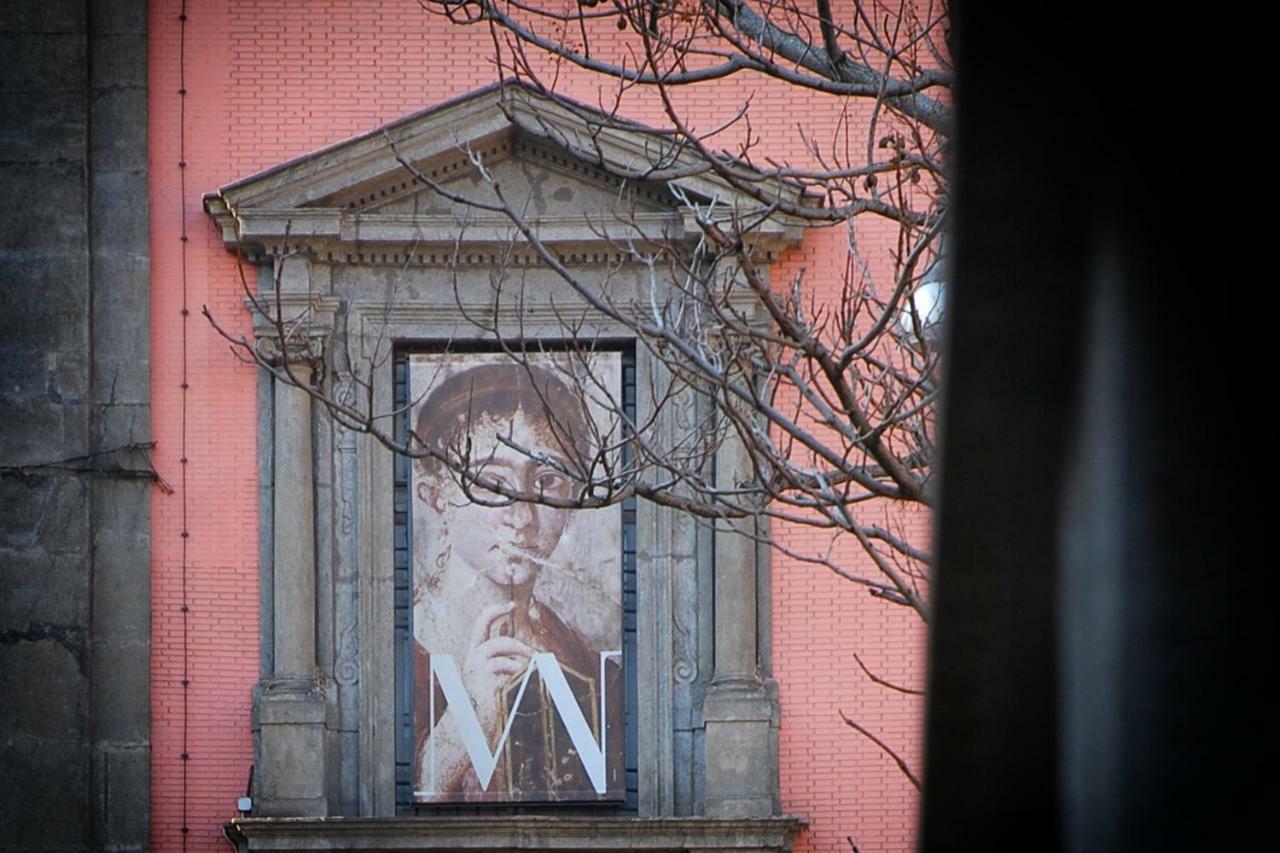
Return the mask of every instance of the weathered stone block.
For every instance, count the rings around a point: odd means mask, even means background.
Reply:
[[[106,35],[126,33],[146,35],[147,29],[147,3],[142,0],[95,0],[92,4],[90,15],[93,33]]]
[[[87,400],[64,400],[62,406],[65,412],[62,440],[66,448],[75,448],[74,452],[69,451],[69,455],[83,455],[92,449],[89,444],[89,433],[90,419],[93,413]]]
[[[17,249],[25,252],[40,251],[72,254],[84,251],[87,247],[84,230],[85,211],[87,198],[84,176],[84,163],[76,161],[60,161],[52,163],[10,164],[0,173],[0,196],[9,199],[40,199],[42,203],[23,207],[18,215],[10,214],[0,217],[0,250]]]
[[[324,769],[323,727],[315,724],[262,725],[259,734],[260,750],[255,772],[260,783],[255,812],[265,815],[290,816],[322,815],[327,812]]]
[[[93,90],[111,89],[125,87],[145,90],[147,49],[146,36],[140,33],[101,33],[95,32],[91,49],[93,62],[91,86]]]
[[[266,816],[313,816],[327,814],[325,728],[327,709],[323,694],[314,689],[306,690],[276,683],[267,683],[256,688],[254,697],[256,798],[254,812]]]
[[[145,169],[95,172],[93,176],[94,206],[91,221],[91,244],[95,247],[111,247],[113,251],[128,251],[137,254],[146,254],[150,245],[147,216],[120,215],[123,206],[146,203],[147,195],[147,174]]]
[[[38,547],[16,550],[6,550],[0,553],[0,611],[0,632],[12,629],[21,629],[32,623],[87,625],[89,595],[83,555],[52,554]],[[0,486],[0,501],[5,501],[12,493]]]
[[[0,87],[0,195],[12,202],[0,221],[0,260],[6,271],[0,304],[0,464],[82,463],[91,439],[149,435],[148,303],[145,104],[147,3],[143,0],[24,0],[0,4],[0,48],[6,60]],[[0,850],[144,850],[149,842],[149,727],[147,482],[94,480],[76,472],[44,470],[0,482],[0,699]],[[90,223],[96,225],[94,290],[89,282]],[[97,549],[93,590],[86,564],[91,545]],[[87,496],[97,497],[92,542]],[[142,256],[116,269],[106,257]],[[96,636],[87,635],[93,595]],[[90,198],[91,165],[98,196]]]
[[[7,300],[0,294],[0,311],[6,314],[0,326],[0,398],[9,417],[0,423],[0,433],[32,433],[36,426],[19,416],[21,410],[47,404],[60,407],[85,401],[90,369],[87,354],[79,345],[84,339],[84,323],[73,314],[69,301],[59,294],[39,305],[19,300]],[[6,440],[4,456],[9,462],[19,458],[15,447]],[[54,420],[60,424],[65,418],[65,412],[58,411]],[[70,325],[56,326],[59,317],[65,318]],[[34,436],[37,444],[46,443]],[[52,264],[66,268],[75,266]]]
[[[83,32],[60,32],[38,33],[0,33],[0,55],[5,57],[6,73],[0,77],[0,92],[83,92],[86,84],[86,38]]]
[[[95,743],[120,744],[146,743],[149,730],[149,642],[144,635],[142,639],[111,641],[95,640],[92,649],[94,664],[92,676],[93,688],[93,717],[90,728]]]
[[[114,451],[97,459],[97,464],[106,471],[116,466],[131,470],[143,470],[149,466],[145,452],[118,449],[146,440],[149,433],[149,403],[111,402],[109,388],[107,400],[95,400],[98,415],[90,426],[96,449]],[[120,486],[133,485],[127,478],[110,478],[105,481],[99,481],[99,485],[108,484]],[[135,497],[131,491],[129,498]]]
[[[15,345],[4,333],[12,323],[0,321],[0,371],[0,405],[7,414],[12,410],[19,398],[25,398],[46,385],[51,362],[49,354]],[[15,425],[0,422],[0,435],[3,435],[7,425],[16,432]],[[5,303],[0,296],[0,307]]]
[[[0,4],[0,33],[16,34],[57,33],[83,32],[85,27],[84,10],[86,4],[81,0],[41,0],[41,2],[11,2]]]
[[[113,449],[147,441],[150,433],[150,411],[149,404],[117,403],[103,406],[101,415],[92,425],[94,442],[97,447],[104,449]],[[112,463],[134,470],[145,470],[148,465],[146,453],[138,451],[122,451],[109,458]],[[104,465],[109,457],[104,457],[101,461]]]
[[[150,309],[148,278],[149,261],[136,255],[99,255],[95,252],[93,322],[95,331],[94,354],[96,367],[93,391],[94,400],[101,402],[144,404],[149,400],[150,382],[149,336],[144,333]],[[133,330],[133,334],[119,334],[123,330]]]
[[[135,311],[148,311],[150,302],[150,261],[148,255],[117,246],[94,246],[93,282],[95,289],[95,323],[111,329],[118,329],[121,322],[131,322],[136,329],[139,318]],[[144,356],[149,347],[138,343],[133,336],[123,336],[122,346],[140,351]],[[142,199],[142,213],[146,212],[146,200]]]
[[[149,480],[96,484],[101,500],[96,501],[93,534],[96,561],[94,583],[94,634],[96,640],[121,643],[145,639],[149,634],[150,617],[149,537]],[[106,488],[110,488],[110,496],[105,495]]]
[[[52,461],[66,456],[62,442],[67,412],[56,402],[13,395],[0,395],[0,407],[4,408],[7,424],[0,424],[0,453],[4,465],[17,465]],[[0,506],[0,531],[8,531],[15,514],[22,516],[14,506]],[[16,543],[0,533],[0,545],[17,547],[35,543],[35,538],[29,539],[19,530]],[[48,475],[31,474],[25,488],[31,488],[48,480]],[[15,499],[27,499],[26,492],[10,492],[9,497]],[[17,479],[6,477],[2,483],[17,484]],[[25,523],[18,521],[19,528],[25,528]]]
[[[83,851],[90,815],[86,806],[89,752],[85,744],[53,742],[36,739],[0,743],[0,802],[0,849],[38,853],[42,851]]]
[[[87,379],[87,325],[84,308],[88,301],[87,259],[82,245],[63,254],[24,254],[20,256],[0,251],[0,262],[6,271],[6,286],[0,289],[0,348],[8,357],[0,369],[0,376],[6,379],[0,386],[0,393],[27,395],[49,390],[51,400],[64,393],[82,399],[87,382],[79,387],[45,388],[44,380],[36,387],[25,385],[15,388],[10,375],[30,376],[32,363],[41,360],[40,353],[64,353],[84,366],[79,373]],[[0,216],[0,240],[8,226]]]
[[[81,161],[85,158],[86,124],[84,96],[80,93],[13,92],[0,99],[0,161],[7,164],[67,161]]]
[[[16,549],[40,549],[48,553],[84,556],[87,546],[87,514],[85,504],[86,488],[82,479],[58,474],[34,475],[30,485],[11,478],[0,479],[0,546]]]
[[[88,683],[85,673],[88,657],[86,635],[80,626],[42,623],[30,623],[24,626],[0,628],[0,684],[6,685],[6,698],[0,705],[0,730],[6,738],[32,738],[71,743],[84,736],[87,723]]]
[[[326,706],[322,697],[312,698],[297,698],[273,696],[260,701],[256,710],[256,719],[259,726],[278,725],[287,726],[291,725],[324,724],[327,714]]]
[[[89,353],[72,345],[65,348],[46,353],[47,371],[44,385],[49,402],[62,406],[84,404],[88,398],[90,367],[90,358]]]
[[[149,405],[145,402],[135,402],[118,399],[119,387],[131,379],[134,370],[131,366],[113,361],[98,365],[99,373],[95,374],[95,383],[102,393],[94,398],[96,416],[90,427],[95,447],[102,450],[112,450],[146,440],[149,433]],[[99,465],[106,467],[113,465],[135,469],[148,467],[145,455],[136,451],[120,452],[100,458]],[[107,372],[103,378],[100,372]]]
[[[705,725],[706,813],[710,818],[757,818],[771,816],[775,811],[778,774],[777,753],[776,705],[763,683],[736,679],[727,683],[712,683],[703,708]]]
[[[94,168],[98,170],[137,170],[146,168],[146,90],[138,85],[101,91],[94,95],[91,110],[92,129],[91,154]],[[133,200],[105,199],[110,203],[114,203],[122,214],[137,215],[131,207]],[[145,217],[145,206],[141,212]]]
[[[149,804],[150,768],[150,750],[147,746],[99,749],[96,763],[100,774],[95,786],[99,812],[96,827],[98,834],[96,842],[99,849],[118,851],[146,849],[149,836],[150,809]]]

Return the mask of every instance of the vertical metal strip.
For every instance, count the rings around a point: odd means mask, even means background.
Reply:
[[[185,107],[187,91],[185,77],[185,52],[187,17],[187,3],[183,0],[179,16],[179,152],[181,283],[182,306],[180,311],[181,323],[181,457],[181,560],[182,668],[182,744],[180,756],[182,770],[181,849],[186,852],[189,833],[188,810],[188,781],[190,760],[189,743],[189,623],[190,611],[187,585],[189,532],[187,467],[188,463],[187,428],[189,380],[188,365],[188,327],[190,314],[188,301],[187,258],[188,241],[185,136]]]

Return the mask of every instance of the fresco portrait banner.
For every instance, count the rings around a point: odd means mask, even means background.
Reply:
[[[583,363],[555,353],[531,355],[524,366],[499,353],[418,353],[409,357],[410,424],[421,446],[467,459],[473,478],[464,482],[440,462],[421,457],[412,464],[414,800],[427,803],[476,803],[622,801],[625,797],[622,655],[622,526],[620,505],[583,511],[508,501],[476,483],[500,483],[513,490],[570,500],[582,486],[572,473],[619,437],[604,407],[576,388],[570,372],[583,376]],[[596,387],[621,395],[621,354],[594,353],[587,368]]]

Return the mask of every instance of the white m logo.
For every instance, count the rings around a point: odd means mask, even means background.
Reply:
[[[499,739],[492,753],[474,707],[452,655],[434,654],[430,657],[429,720],[436,721],[434,684],[440,685],[452,719],[483,790],[487,790],[532,674],[537,671],[555,710],[564,726],[596,793],[606,794],[606,710],[605,669],[607,660],[622,655],[617,651],[599,652],[600,680],[600,739],[598,744],[554,653],[535,653],[523,674]],[[427,743],[428,791],[418,793],[434,794],[439,790],[436,776],[435,739],[429,734]]]

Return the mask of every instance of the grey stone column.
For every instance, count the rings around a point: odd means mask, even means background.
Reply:
[[[315,540],[311,400],[306,392],[278,379],[275,384],[274,415],[274,458],[275,486],[273,494],[274,636],[274,677],[278,680],[314,681],[316,667],[315,644]],[[300,381],[311,381],[310,367],[295,364],[291,368]]]
[[[757,653],[757,545],[755,541],[756,518],[717,522],[715,537],[715,670],[703,708],[706,751],[706,812],[709,817],[726,818],[767,817],[778,809],[777,710],[774,692],[760,675]],[[717,484],[729,488],[748,471],[749,460],[739,438],[732,431],[716,454]]]
[[[273,673],[260,685],[255,697],[256,739],[256,792],[254,814],[266,816],[326,816],[324,735],[326,716],[326,701],[317,679],[316,652],[316,624],[314,478],[311,399],[305,391],[277,379],[274,392],[273,452],[275,480],[273,492]],[[297,362],[290,367],[299,381],[310,381],[311,367]]]

